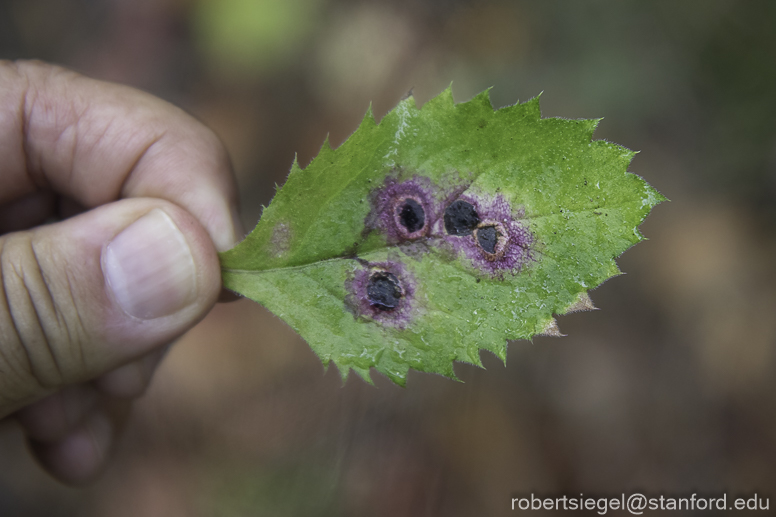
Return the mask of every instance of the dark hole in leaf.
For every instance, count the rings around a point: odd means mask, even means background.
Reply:
[[[498,236],[497,230],[495,226],[488,226],[477,229],[477,240],[482,249],[489,253],[495,253]]]
[[[409,233],[413,233],[418,231],[424,227],[425,223],[425,212],[421,204],[411,198],[406,198],[400,208],[399,219],[402,225],[406,228]]]
[[[449,235],[470,235],[475,227],[479,224],[480,218],[474,206],[466,201],[458,200],[449,205],[445,211],[444,220],[445,229]]]
[[[377,308],[383,310],[391,310],[397,307],[403,294],[399,281],[396,276],[388,272],[375,272],[370,278],[367,285],[367,298]]]

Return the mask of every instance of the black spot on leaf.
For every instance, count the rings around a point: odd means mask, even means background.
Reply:
[[[488,226],[477,229],[477,240],[482,249],[489,253],[495,253],[498,237],[498,233],[495,226]]]
[[[381,310],[388,311],[395,309],[398,305],[403,295],[403,291],[397,277],[391,273],[383,271],[373,273],[369,279],[367,286],[367,298],[372,305]]]
[[[490,262],[501,260],[510,248],[509,238],[509,234],[504,225],[500,222],[488,219],[481,222],[474,231],[474,239],[476,247],[479,249],[485,259]]]
[[[449,205],[445,211],[444,216],[444,221],[445,229],[449,235],[454,235],[463,236],[472,234],[473,229],[479,224],[480,218],[475,208],[472,204],[462,200],[457,200]]]
[[[406,229],[408,233],[413,233],[422,229],[425,225],[425,212],[421,204],[411,198],[406,198],[398,208],[399,214],[399,220],[402,226]]]

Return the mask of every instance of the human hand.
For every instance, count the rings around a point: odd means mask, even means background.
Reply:
[[[127,87],[91,80],[70,71],[42,63],[0,61],[0,277],[4,296],[0,296],[0,419],[14,415],[25,429],[31,449],[42,465],[60,480],[75,483],[92,479],[103,466],[130,401],[143,393],[166,345],[199,321],[215,303],[221,290],[220,269],[216,251],[230,248],[242,233],[237,213],[236,189],[229,160],[221,143],[211,131],[179,109],[152,96]],[[56,223],[37,226],[77,205],[87,211]]]

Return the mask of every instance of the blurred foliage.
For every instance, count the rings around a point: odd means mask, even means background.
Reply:
[[[322,0],[196,0],[192,15],[192,22],[196,37],[214,73],[236,74],[249,76],[269,72],[291,58],[314,27]]]
[[[755,1],[736,4],[735,11],[720,19],[700,49],[698,60],[698,76],[695,80],[701,100],[712,109],[706,113],[709,135],[709,143],[716,181],[724,188],[734,189],[739,195],[752,198],[773,212],[773,199],[776,194],[776,125],[772,124],[776,112],[776,68],[773,64],[776,53],[776,33],[773,29],[776,18],[776,3]]]
[[[342,514],[338,502],[337,486],[338,476],[328,465],[316,466],[310,457],[302,457],[303,461],[296,465],[283,464],[277,465],[271,464],[260,470],[251,472],[235,471],[232,467],[218,475],[219,481],[212,490],[204,494],[202,505],[206,510],[206,514],[222,517],[236,517],[256,515],[279,517],[333,517]]]

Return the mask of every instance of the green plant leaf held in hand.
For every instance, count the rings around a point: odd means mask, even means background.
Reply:
[[[345,378],[351,369],[370,383],[370,367],[404,385],[409,368],[454,377],[453,361],[480,364],[479,350],[488,350],[505,360],[507,340],[527,339],[538,334],[559,334],[553,315],[593,308],[586,292],[620,272],[614,258],[644,238],[637,228],[652,208],[666,199],[640,177],[626,171],[635,152],[609,142],[591,139],[598,120],[541,119],[538,98],[494,111],[487,91],[464,103],[454,104],[450,88],[418,109],[410,96],[377,123],[369,111],[357,131],[335,150],[327,142],[305,170],[294,162],[288,179],[265,210],[257,226],[243,242],[220,255],[225,286],[264,305],[296,330],[327,365],[332,360]]]

